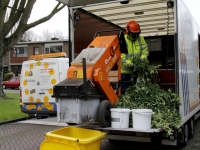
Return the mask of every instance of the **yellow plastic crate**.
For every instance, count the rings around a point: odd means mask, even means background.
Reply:
[[[65,127],[60,129],[48,132],[45,135],[45,140],[41,143],[40,148],[40,150],[100,150],[100,143],[102,139],[106,136],[106,133],[99,131],[88,129],[81,128],[69,126]]]

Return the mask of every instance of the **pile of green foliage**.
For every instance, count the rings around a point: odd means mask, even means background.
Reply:
[[[178,110],[179,107],[181,103],[180,104],[180,99],[178,95],[176,94],[170,89],[167,91],[160,88],[160,86],[152,81],[153,77],[154,74],[157,73],[157,66],[151,65],[148,64],[148,61],[135,57],[133,61],[133,70],[132,79],[133,85],[127,88],[125,94],[120,96],[119,99],[114,105],[115,108],[119,108],[140,109],[152,109],[154,113],[152,116],[152,120],[151,127],[154,128],[160,128],[165,131],[166,131],[168,137],[174,130],[179,129],[180,126],[181,116]],[[132,122],[132,117],[130,117],[130,126]]]

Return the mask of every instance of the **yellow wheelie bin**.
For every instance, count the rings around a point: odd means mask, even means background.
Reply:
[[[100,150],[100,143],[102,139],[106,136],[106,133],[104,132],[99,131],[95,130],[69,126],[66,127],[62,128],[52,131],[46,133],[45,136],[45,140],[41,143],[40,148],[40,150]]]

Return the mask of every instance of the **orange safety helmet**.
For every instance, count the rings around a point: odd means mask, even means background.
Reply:
[[[128,32],[134,33],[138,34],[136,33],[140,34],[141,30],[139,25],[136,21],[132,20],[130,21],[129,21],[126,27],[126,34],[128,34]]]

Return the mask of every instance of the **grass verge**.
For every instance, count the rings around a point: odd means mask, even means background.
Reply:
[[[9,121],[9,120],[18,119],[25,117],[28,117],[28,115],[24,113],[22,113],[20,107],[20,103],[19,98],[20,100],[20,95],[16,93],[5,93],[7,96],[13,98],[13,99],[6,100],[0,97],[0,122]]]

